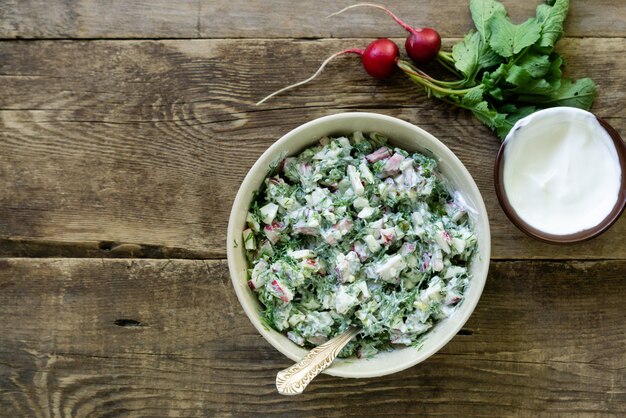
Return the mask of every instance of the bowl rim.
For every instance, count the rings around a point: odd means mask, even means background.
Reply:
[[[246,285],[244,290],[238,279],[238,271],[235,265],[234,243],[239,231],[235,225],[237,214],[237,209],[246,203],[248,196],[244,195],[244,184],[253,181],[258,175],[260,169],[267,171],[266,160],[270,156],[278,156],[282,145],[293,137],[316,125],[344,119],[361,118],[368,118],[399,125],[422,136],[430,142],[439,146],[447,159],[453,163],[466,179],[472,194],[478,198],[476,202],[479,219],[484,220],[484,247],[481,247],[481,253],[476,255],[473,262],[479,264],[480,271],[485,272],[479,277],[474,277],[472,281],[474,288],[469,288],[476,293],[476,297],[470,300],[464,299],[463,304],[469,306],[465,317],[458,317],[444,334],[439,335],[439,341],[424,355],[425,351],[416,351],[415,359],[391,366],[377,372],[356,371],[348,372],[329,367],[323,373],[335,376],[353,378],[364,378],[381,376],[398,372],[411,367],[425,360],[435,354],[453,338],[470,318],[482,294],[488,275],[491,252],[491,234],[488,216],[482,195],[469,171],[456,155],[444,144],[430,133],[419,127],[401,119],[381,114],[369,112],[341,112],[313,119],[293,129],[282,136],[261,154],[249,170],[241,184],[231,208],[227,233],[227,257],[230,276],[239,302],[249,319],[257,330],[273,347],[293,361],[301,360],[283,347],[282,342],[273,336],[256,317],[255,307],[242,302],[242,292],[249,289]],[[315,143],[319,138],[311,138],[309,146]],[[439,158],[445,157],[439,153],[435,156]]]
[[[520,230],[530,237],[549,244],[566,245],[580,243],[593,239],[606,231],[619,219],[626,207],[626,145],[617,131],[606,121],[590,112],[576,108],[566,107],[594,116],[600,124],[608,133],[616,149],[621,170],[621,183],[616,204],[608,215],[599,223],[595,226],[572,234],[558,235],[544,232],[526,223],[517,213],[508,199],[504,186],[503,176],[505,161],[504,153],[508,142],[506,138],[501,145],[497,154],[494,165],[494,183],[497,198],[504,212],[510,221]],[[555,107],[541,110],[537,112],[554,111],[564,107]],[[511,130],[514,130],[525,118],[519,120]],[[536,114],[536,112],[528,116]]]

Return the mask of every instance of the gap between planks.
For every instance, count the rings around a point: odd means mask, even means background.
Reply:
[[[87,37],[83,38],[77,37],[56,37],[46,38],[24,37],[0,37],[0,42],[24,42],[71,41],[84,42],[97,41],[129,41],[133,42],[138,41],[195,41],[197,40],[210,41],[248,40],[253,41],[311,41],[336,40],[350,39],[361,40],[373,40],[374,37],[347,36],[345,37],[304,36],[300,37],[246,37],[243,36],[239,37]],[[613,35],[609,36],[587,36],[583,35],[579,36],[575,36],[568,35],[561,39],[626,39],[626,36]],[[464,37],[456,36],[441,38],[445,41],[460,41]],[[389,39],[401,39],[394,36]]]
[[[132,260],[206,261],[227,262],[226,254],[216,253],[203,254],[196,251],[170,247],[143,244],[115,243],[108,241],[104,241],[84,243],[64,243],[54,244],[44,241],[13,242],[18,249],[12,251],[6,247],[7,240],[0,239],[0,259],[55,259]],[[528,262],[545,263],[570,263],[575,262],[584,263],[626,261],[626,257],[585,258],[497,258],[492,257],[489,262],[496,263],[524,263]]]

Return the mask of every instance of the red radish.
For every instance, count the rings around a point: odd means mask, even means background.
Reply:
[[[445,305],[451,305],[456,303],[460,301],[461,300],[461,296],[459,295],[453,295],[451,296],[449,295],[444,302]]]
[[[391,154],[391,152],[389,148],[385,147],[381,147],[375,151],[365,157],[368,162],[373,163],[383,159],[388,158]]]
[[[389,176],[398,172],[400,168],[400,164],[404,161],[405,157],[398,153],[394,153],[386,162],[383,168],[383,176]]]
[[[405,242],[402,246],[398,252],[401,256],[406,256],[410,254],[415,251],[416,247],[416,244],[414,243]]]
[[[294,295],[292,291],[278,280],[279,279],[275,279],[270,283],[272,293],[283,301],[287,303],[293,299]]]
[[[386,38],[380,38],[370,43],[362,54],[362,64],[367,73],[374,78],[383,79],[390,77],[396,68],[396,64],[399,54],[399,50],[396,44],[392,41]]]
[[[385,229],[381,229],[380,234],[381,232],[381,238],[383,242],[385,244],[394,240],[395,236],[395,229],[393,228],[387,228]]]
[[[319,234],[316,227],[307,226],[306,224],[298,223],[297,223],[293,226],[292,231],[297,234],[308,235],[314,236]]]
[[[301,263],[301,265],[305,268],[310,270],[317,271],[319,270],[319,266],[316,261],[317,260],[311,259],[304,259]]]
[[[280,230],[282,230],[284,226],[284,224],[279,222],[274,222],[270,225],[268,225],[264,226],[264,230],[263,231],[266,237],[271,243],[273,246],[279,239],[279,234]]]
[[[402,27],[410,33],[405,42],[405,49],[413,61],[420,64],[428,63],[436,58],[441,47],[441,38],[436,30],[429,28],[413,28],[400,19],[387,8],[378,4],[368,3],[359,3],[347,7],[339,11],[328,16],[329,17],[334,16],[356,7],[371,7],[381,9],[390,16]]]
[[[386,38],[380,38],[370,43],[365,50],[356,48],[352,48],[337,52],[326,59],[312,76],[304,80],[281,89],[267,96],[255,104],[258,105],[264,102],[270,98],[285,91],[304,84],[308,83],[318,76],[329,62],[340,55],[351,54],[356,54],[361,56],[362,65],[367,73],[371,76],[378,79],[384,79],[390,77],[396,68],[396,63],[399,57],[399,50],[396,44],[392,41]]]
[[[452,237],[447,231],[443,230],[444,231],[440,231],[435,234],[435,240],[444,252],[449,253],[450,253],[450,245],[452,242]]]
[[[253,278],[248,281],[248,285],[251,290],[257,290],[263,283],[262,278],[257,276],[258,277]]]
[[[339,230],[342,234],[342,235],[348,232],[352,227],[352,222],[349,218],[345,218],[340,221],[331,227],[334,228],[332,229]]]
[[[430,266],[431,262],[431,254],[427,253],[424,253],[423,256],[422,267],[421,271],[423,272],[427,271]]]
[[[353,251],[357,254],[358,257],[361,262],[365,261],[368,257],[368,252],[367,247],[364,243],[360,242],[356,242],[352,247]]]
[[[411,59],[417,63],[427,63],[432,61],[436,58],[441,47],[441,37],[434,29],[428,28],[424,28],[420,29],[415,29],[407,38],[405,44],[405,48]]]

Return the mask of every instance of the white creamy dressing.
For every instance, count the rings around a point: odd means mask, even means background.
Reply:
[[[544,232],[556,235],[568,235],[594,227],[604,220],[616,205],[621,184],[621,169],[617,152],[610,136],[591,113],[578,109],[566,107],[558,107],[540,111],[520,120],[513,128],[505,140],[503,183],[508,200],[519,217],[529,225]]]

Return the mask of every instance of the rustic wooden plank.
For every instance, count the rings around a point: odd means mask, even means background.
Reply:
[[[64,243],[73,247],[102,248],[101,253],[84,251],[85,256],[116,255],[106,249],[115,247],[118,255],[143,256],[223,257],[228,213],[239,184],[258,156],[281,135],[304,122],[323,115],[352,110],[373,111],[396,116],[422,126],[446,143],[466,164],[483,193],[491,220],[494,258],[626,258],[626,221],[622,220],[603,236],[584,245],[559,247],[542,244],[527,238],[509,223],[497,203],[492,183],[492,166],[499,143],[492,134],[468,113],[426,98],[423,92],[399,75],[384,83],[367,78],[355,59],[346,57],[330,65],[320,80],[258,107],[253,104],[267,93],[312,72],[328,53],[362,43],[359,39],[315,41],[251,40],[36,42],[0,42],[0,176],[5,186],[0,198],[0,255],[60,255],[54,248],[42,252],[42,243]],[[625,39],[565,39],[560,46],[569,60],[569,73],[574,76],[592,76],[598,84],[600,93],[593,110],[626,133],[626,96],[623,88]]]
[[[351,0],[299,2],[296,8],[289,0],[273,0],[270,13],[266,2],[241,0],[169,0],[135,1],[113,0],[104,2],[95,0],[64,1],[60,0],[8,0],[0,3],[0,38],[234,38],[325,37],[360,37],[403,36],[402,30],[380,12],[369,10],[354,10],[349,15],[325,20],[327,15],[356,2]],[[384,3],[400,16],[413,25],[434,27],[447,37],[464,35],[471,26],[468,2],[427,0],[397,0]],[[620,0],[571,0],[571,9],[566,26],[566,34],[577,37],[613,37],[626,35],[626,12]],[[527,1],[502,0],[513,19],[520,22],[534,15],[539,0]]]
[[[66,257],[73,258],[152,258],[161,259],[165,258],[184,259],[200,259],[223,258],[209,253],[180,248],[156,245],[114,242],[110,241],[78,242],[70,242],[28,239],[24,240],[9,238],[0,240],[0,257],[49,257],[62,258]]]
[[[354,380],[320,376],[300,398],[278,397],[273,386],[275,372],[291,363],[261,338],[246,318],[232,290],[225,261],[49,259],[5,259],[0,261],[0,408],[7,416],[242,416],[292,415],[307,416],[420,415],[509,416],[619,416],[626,413],[626,369],[623,291],[626,261],[576,262],[493,262],[483,297],[463,332],[431,359],[404,372],[380,378]]]
[[[0,37],[8,39],[15,38],[154,38],[162,37],[170,38],[191,38],[202,37],[199,31],[201,3],[206,3],[207,8],[211,1],[201,2],[194,0],[181,0],[172,2],[167,0],[135,1],[130,2],[121,0],[103,2],[95,0],[66,1],[60,0],[9,0],[0,3]]]

